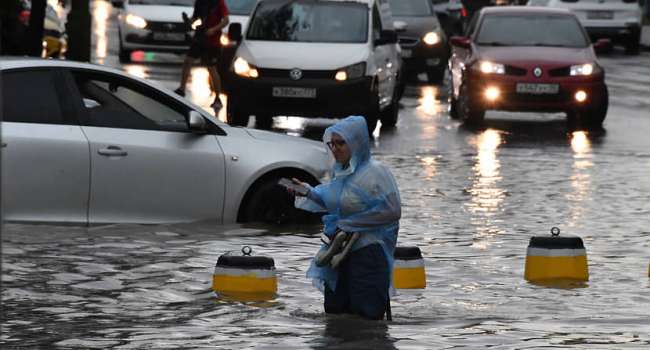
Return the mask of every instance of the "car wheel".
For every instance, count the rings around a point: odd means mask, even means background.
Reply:
[[[608,108],[609,99],[607,87],[605,87],[599,104],[590,108],[587,118],[587,126],[591,129],[601,129],[607,114]]]
[[[629,37],[626,43],[625,48],[625,54],[630,55],[638,55],[640,52],[640,31],[634,31]]]
[[[466,124],[475,125],[482,123],[484,119],[485,111],[478,108],[473,105],[469,95],[467,85],[463,83],[460,88],[460,92],[458,104],[458,113],[460,117]]]
[[[295,208],[294,203],[294,198],[282,187],[278,185],[279,177],[272,177],[259,184],[259,185],[252,189],[251,195],[244,209],[242,221],[249,222],[255,222],[273,224],[287,224],[309,222],[316,222],[320,216]],[[303,177],[295,176],[303,181],[310,182]]]
[[[244,112],[241,109],[234,99],[230,99],[227,104],[227,110],[226,117],[228,125],[237,126],[247,126],[249,116]]]
[[[261,129],[267,130],[271,129],[273,122],[273,117],[272,115],[264,114],[259,114],[255,116],[255,124],[256,128]]]
[[[438,85],[442,83],[444,78],[445,72],[445,68],[442,69],[434,67],[432,68],[428,68],[426,72],[427,75],[427,79],[429,83],[437,84]]]

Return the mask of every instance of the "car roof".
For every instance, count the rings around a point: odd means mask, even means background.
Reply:
[[[52,59],[46,59],[30,57],[14,56],[0,56],[0,70],[23,68],[47,68],[45,67],[54,68],[71,68],[88,69],[120,74],[124,74],[124,72],[117,69],[101,65],[75,61]]]
[[[570,15],[573,13],[569,9],[563,8],[548,7],[534,6],[488,6],[490,7],[485,7],[481,10],[482,14],[547,14]]]
[[[318,1],[323,2],[348,2],[359,3],[363,4],[370,5],[375,1],[373,0],[316,0],[318,3]],[[260,2],[263,1],[275,1],[273,0],[260,0]]]

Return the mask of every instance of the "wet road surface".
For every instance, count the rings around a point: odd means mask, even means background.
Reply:
[[[650,348],[650,255],[650,199],[650,54],[629,57],[616,50],[602,57],[610,93],[610,109],[602,132],[567,132],[563,116],[490,112],[484,127],[470,130],[448,116],[445,87],[412,82],[407,89],[396,130],[376,130],[372,155],[392,168],[400,187],[404,207],[398,245],[420,247],[425,261],[427,289],[398,291],[392,302],[393,322],[369,322],[354,318],[324,316],[321,296],[304,276],[309,260],[317,249],[319,226],[292,227],[238,226],[216,227],[208,223],[158,226],[142,225],[112,225],[92,227],[5,224],[2,233],[2,348],[166,348],[391,349],[494,348],[505,349],[535,348],[644,349]],[[531,284],[522,279],[529,237],[548,234],[552,226],[560,227],[563,235],[579,235],[585,242],[589,264],[590,282],[571,288],[550,288]],[[252,246],[255,254],[274,257],[279,282],[278,298],[267,302],[237,302],[216,298],[210,289],[212,270],[219,256],[228,251],[238,252],[244,244]],[[108,37],[95,36],[94,61],[118,67],[113,12],[107,2],[94,2],[96,33],[110,32]],[[172,55],[150,55],[154,63],[124,65],[123,69],[175,89],[180,74],[179,57]],[[331,121],[277,117],[272,130],[318,140]],[[204,106],[208,106],[207,72],[196,67],[187,97]]]

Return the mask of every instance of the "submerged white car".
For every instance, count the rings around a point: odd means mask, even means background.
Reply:
[[[305,219],[305,214],[293,208],[293,200],[277,183],[281,177],[296,177],[317,185],[326,174],[333,159],[322,143],[301,138],[227,125],[214,119],[209,113],[168,91],[157,87],[149,82],[103,66],[54,60],[21,59],[0,59],[2,102],[2,207],[4,220],[24,222],[64,222],[88,224],[107,223],[160,223],[210,220],[223,223],[259,221],[270,222],[291,222]]]

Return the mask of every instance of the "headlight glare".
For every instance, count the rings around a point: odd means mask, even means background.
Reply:
[[[588,76],[594,73],[594,65],[590,63],[585,63],[587,64],[575,65],[571,66],[570,69],[570,75],[573,76]]]
[[[191,25],[192,30],[196,30],[200,25],[201,27],[202,21],[199,17],[199,19],[196,19]]]
[[[220,37],[220,43],[223,47],[228,46],[231,44],[230,39],[229,41],[228,34],[226,33],[222,33]]]
[[[244,58],[238,57],[233,64],[233,68],[236,74],[243,77],[252,78],[257,78],[259,75],[257,69],[249,64]]]
[[[479,64],[480,71],[483,73],[488,74],[505,74],[505,66],[502,64],[495,63],[488,61],[481,61]]]
[[[434,45],[439,43],[440,41],[440,37],[438,33],[434,32],[427,32],[423,38],[423,41],[428,45]]]
[[[366,66],[365,62],[359,62],[361,63],[354,64],[340,69],[336,72],[335,79],[338,81],[344,81],[350,79],[354,79],[362,77],[365,74]]]
[[[140,29],[144,29],[147,25],[147,23],[145,19],[139,16],[131,14],[126,15],[126,23],[133,27]]]

